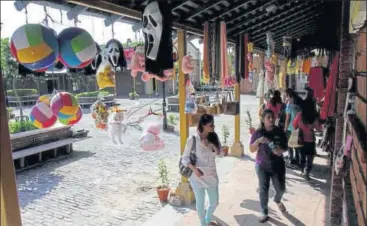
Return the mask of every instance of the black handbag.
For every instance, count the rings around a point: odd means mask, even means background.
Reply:
[[[192,175],[193,171],[192,169],[186,166],[182,163],[182,157],[181,157],[179,162],[179,166],[180,174],[185,177],[188,178]],[[196,139],[194,135],[193,138],[193,142],[190,153],[190,163],[193,165],[197,164],[196,163]]]

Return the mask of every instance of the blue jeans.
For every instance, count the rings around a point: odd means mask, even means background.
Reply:
[[[219,200],[218,186],[209,188],[201,188],[197,187],[192,183],[191,185],[193,189],[195,195],[196,203],[196,209],[201,225],[202,226],[206,226],[212,220],[213,214],[217,206],[218,206]],[[205,214],[205,190],[208,194],[209,200],[209,206]]]
[[[264,170],[261,166],[257,165],[256,166],[256,171],[258,176],[259,184],[259,194],[261,210],[264,215],[268,215],[268,209],[269,193],[270,179],[271,179],[276,192],[275,197],[274,195],[274,200],[276,203],[280,203],[283,195],[285,191],[285,172],[272,172]]]

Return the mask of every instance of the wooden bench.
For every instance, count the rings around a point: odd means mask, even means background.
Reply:
[[[60,140],[53,142],[33,147],[28,148],[18,151],[12,153],[13,159],[14,160],[20,159],[20,166],[22,169],[25,165],[25,157],[27,157],[33,155],[38,154],[38,159],[40,163],[42,160],[42,153],[46,151],[53,150],[53,156],[57,158],[57,154],[58,148],[62,147],[66,147],[66,152],[69,153],[72,151],[72,145],[73,143],[81,141],[86,139],[89,137],[85,137],[83,138],[71,138]]]
[[[97,101],[97,97],[77,97],[79,105],[83,108],[88,108]],[[102,100],[103,103],[110,107],[115,105],[115,96],[110,94],[110,95],[104,97]]]
[[[10,106],[16,106],[20,103],[22,103],[22,105],[32,105],[36,104],[37,101],[39,97],[39,95],[30,95],[28,96],[20,96],[19,99],[17,97],[13,96],[8,96],[8,102]],[[20,102],[19,100],[20,98]]]

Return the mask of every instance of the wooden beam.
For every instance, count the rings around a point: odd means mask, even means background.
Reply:
[[[0,71],[0,142],[0,179],[0,189],[1,221],[1,226],[20,226],[22,225],[16,184],[14,166],[12,155],[12,151],[10,138],[8,124],[8,119],[6,105],[4,85],[3,77]]]
[[[248,12],[242,13],[239,14],[241,15],[237,17],[232,19],[226,23],[228,24],[233,23],[235,21],[244,17],[257,11],[258,10],[260,10],[262,8],[266,7],[266,6],[274,3],[275,1],[276,3],[276,0],[272,0],[272,1],[265,3]],[[289,2],[288,4],[290,4]],[[284,5],[286,5],[285,3]]]
[[[87,7],[114,14],[137,20],[141,20],[142,16],[142,12],[136,10],[121,6],[112,2],[102,0],[98,1],[78,0],[67,0],[68,2],[79,5],[87,6]],[[189,33],[196,34],[202,36],[203,36],[203,30],[199,29],[179,23],[173,22],[173,28],[187,31]]]
[[[218,5],[222,3],[224,1],[220,0],[222,1],[218,1],[213,3],[213,1],[207,1],[210,3],[205,4],[204,7],[201,8],[192,13],[186,20],[190,20],[200,14]]]
[[[316,6],[321,3],[316,3],[310,7],[307,7],[306,9],[298,11],[298,9],[302,8],[304,6],[309,4],[311,2],[306,1],[305,2],[294,7],[282,13],[274,15],[265,20],[261,21],[261,23],[264,23],[271,20],[275,20],[275,19],[285,15],[288,19],[289,18],[302,13],[305,11],[310,9]],[[230,29],[229,29],[228,33],[232,33],[234,31],[238,28],[246,24],[249,24],[257,20],[261,17],[264,15],[262,15],[257,17],[256,17],[248,21],[245,21],[241,23]],[[238,34],[242,32],[248,31],[254,29],[261,25],[255,24],[257,25],[250,26],[244,30],[236,32],[230,36]],[[295,13],[290,14],[290,12],[292,12],[295,11]],[[287,3],[283,5],[286,5],[291,3]],[[269,15],[269,14],[270,13],[266,14]]]
[[[211,21],[215,21],[215,20],[220,18],[225,15],[232,12],[233,11],[237,10],[237,9],[249,4],[252,2],[255,3],[258,1],[256,0],[249,0],[245,1],[238,1],[237,4],[233,5],[230,9],[226,8],[223,9],[224,12],[222,12],[218,15],[213,18],[209,19]],[[274,1],[276,0],[272,0]]]
[[[292,30],[297,29],[302,26],[303,27],[311,25],[315,22],[319,15],[317,14],[314,15],[308,18],[308,21],[304,21],[304,19],[302,18],[300,18],[294,21],[292,21],[286,24],[292,24],[289,26],[287,26],[280,28],[279,27],[269,28],[262,32],[263,31],[257,31],[261,33],[254,35],[252,40],[256,40],[266,38],[265,33],[269,31],[272,32],[276,33],[274,34],[279,34],[285,31],[291,32]]]

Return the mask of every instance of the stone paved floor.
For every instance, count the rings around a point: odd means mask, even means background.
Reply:
[[[215,213],[215,220],[223,226],[242,226],[246,225],[250,226],[263,225],[286,226],[296,225],[297,226],[325,226],[329,225],[327,216],[329,200],[328,199],[330,191],[330,176],[325,153],[319,152],[320,156],[316,157],[313,171],[309,182],[304,180],[299,171],[287,169],[287,179],[286,183],[287,189],[283,199],[284,203],[287,208],[287,212],[283,215],[271,199],[269,201],[269,212],[270,220],[264,224],[257,223],[260,215],[260,210],[258,194],[258,182],[254,166],[254,161],[255,155],[247,152],[245,157],[241,159],[236,159],[236,164],[228,174],[220,174],[223,169],[223,162],[217,165],[220,181],[219,192],[220,196],[219,205]],[[143,225],[146,226],[153,226],[157,225],[164,226],[200,226],[194,206],[190,208],[178,208],[167,205]],[[270,193],[270,198],[275,194],[274,190],[271,186]],[[229,162],[232,157],[227,157],[223,161]]]
[[[76,128],[88,129],[92,138],[75,144],[73,153],[50,161],[36,168],[17,173],[17,185],[20,201],[23,224],[25,226],[58,226],[71,225],[76,226],[109,225],[128,226],[141,225],[163,207],[158,200],[155,189],[158,184],[157,164],[160,159],[165,159],[170,173],[170,183],[174,188],[179,178],[177,168],[179,157],[179,136],[175,134],[161,134],[166,144],[164,150],[157,152],[145,152],[140,150],[139,145],[140,132],[133,129],[129,130],[126,144],[122,146],[114,145],[106,132],[96,131],[93,127],[93,122],[89,113],[85,112],[83,118]],[[258,100],[253,96],[242,96],[241,109],[249,109],[253,115],[257,113]],[[222,115],[216,118],[216,124],[219,134],[222,125],[225,124],[232,128],[234,124],[234,117]],[[128,100],[118,100],[123,107],[133,106],[135,102]],[[247,131],[243,122],[241,126],[243,137],[246,137]],[[223,161],[224,165],[228,165],[226,161],[232,161],[224,158],[217,161]],[[149,107],[147,107],[141,114],[147,113]],[[232,131],[229,141],[230,145],[233,137]],[[156,102],[152,107],[159,108]],[[30,111],[26,108],[25,115]],[[195,128],[189,130],[194,133]],[[145,99],[141,103],[149,101]]]

